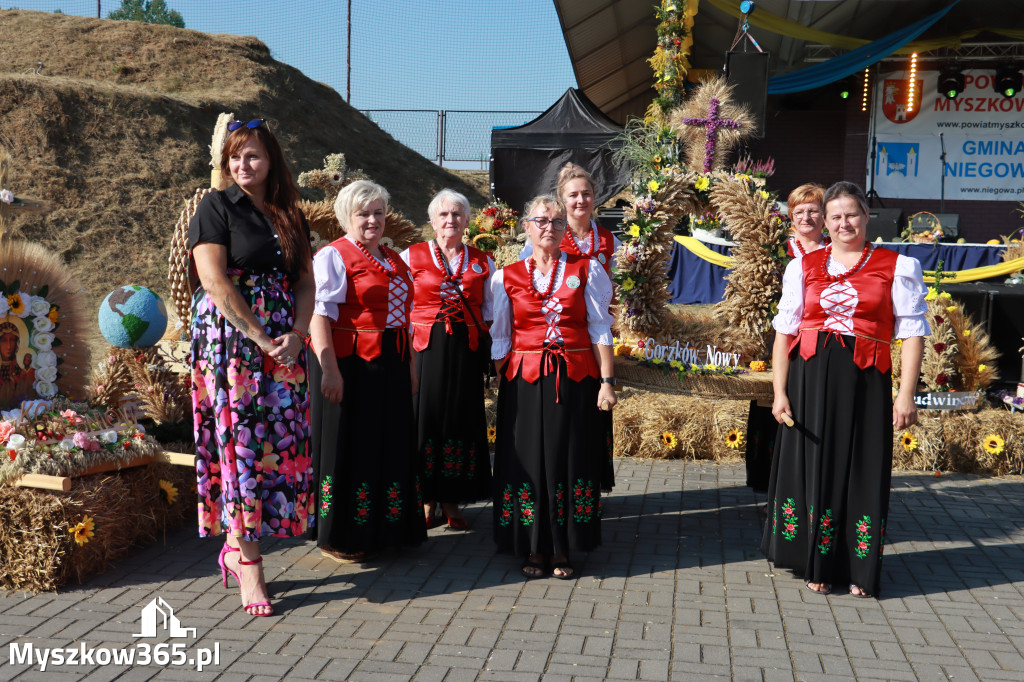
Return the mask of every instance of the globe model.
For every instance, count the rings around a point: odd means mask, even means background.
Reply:
[[[99,309],[98,320],[100,330],[105,339],[115,347],[126,348],[136,348],[152,346],[162,338],[167,326],[167,311],[163,300],[149,288],[135,285],[127,285],[115,289],[106,296]]]

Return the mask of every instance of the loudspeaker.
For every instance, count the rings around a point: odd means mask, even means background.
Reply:
[[[734,100],[748,108],[754,121],[754,138],[764,138],[767,97],[767,87],[769,60],[769,52],[726,52],[726,77],[728,82],[734,85]]]
[[[991,344],[999,351],[1000,356],[996,362],[1000,375],[997,384],[1012,390],[1019,378],[1024,381],[1021,356],[1018,350],[1024,331],[1024,317],[1019,312],[1024,309],[1024,291],[1013,285],[979,283],[948,284],[943,287],[962,307],[975,323],[981,324],[989,335]]]
[[[884,242],[893,242],[900,236],[899,224],[903,221],[903,209],[895,208],[890,209],[884,208],[870,208],[869,213],[869,221],[867,227],[867,240],[873,242],[880,236]]]

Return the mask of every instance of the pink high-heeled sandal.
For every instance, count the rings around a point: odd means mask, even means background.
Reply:
[[[248,615],[256,617],[264,617],[273,615],[273,605],[268,601],[245,603],[242,608]],[[227,574],[232,575],[241,588],[241,582],[236,572],[226,566],[224,558],[226,553],[235,552],[240,552],[239,548],[231,547],[225,543],[218,558],[218,563],[222,571],[222,579],[224,588],[228,587],[227,580]],[[239,556],[239,565],[256,565],[262,563],[264,557],[260,556],[256,561],[246,561]],[[254,613],[249,611],[250,608],[263,606],[270,607],[270,613]]]

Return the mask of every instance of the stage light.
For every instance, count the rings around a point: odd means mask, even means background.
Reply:
[[[849,98],[851,93],[851,84],[849,79],[843,79],[839,84],[839,94],[840,98],[845,100]]]
[[[994,89],[1006,98],[1013,98],[1022,88],[1022,75],[1018,68],[1008,65],[998,66],[996,70],[994,82]]]
[[[917,67],[917,53],[912,53],[911,58],[909,76],[907,101],[906,110],[908,113],[913,111],[916,103],[915,98]]]
[[[945,68],[939,72],[938,91],[944,95],[947,99],[954,99],[964,90],[965,84],[964,76],[959,68],[950,66]]]
[[[864,69],[862,99],[861,111],[866,112],[868,108],[869,94],[870,84],[869,86],[870,74],[870,67]]]

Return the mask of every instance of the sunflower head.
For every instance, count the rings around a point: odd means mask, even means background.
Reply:
[[[744,439],[743,432],[736,428],[734,428],[726,435],[725,440],[727,446],[731,449],[737,449],[743,445]]]
[[[496,426],[487,426],[487,438],[488,442],[492,444],[496,442]]]
[[[83,545],[89,541],[94,535],[95,525],[93,517],[85,515],[82,520],[74,526],[69,527],[69,532],[77,545]]]
[[[16,293],[7,297],[8,306],[9,304],[11,314],[19,316],[25,311],[25,305],[23,300],[19,293]]]
[[[1004,449],[1005,443],[1002,437],[997,434],[989,434],[984,439],[982,445],[986,451],[992,454],[1000,454]]]
[[[902,434],[900,443],[907,452],[916,450],[918,446],[918,442],[915,436],[911,432],[907,431]]]
[[[171,482],[161,479],[158,483],[161,495],[166,503],[166,504],[171,505],[174,503],[178,495],[178,490]]]
[[[661,436],[661,441],[664,446],[668,449],[674,449],[678,443],[678,439],[674,433],[666,431]]]

